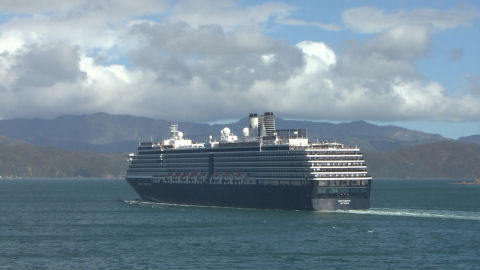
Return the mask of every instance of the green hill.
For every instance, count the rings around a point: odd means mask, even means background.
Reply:
[[[372,176],[378,178],[454,178],[471,179],[480,177],[480,145],[446,141],[435,143],[420,145],[398,149],[388,153],[371,152],[365,153],[368,169]]]
[[[82,177],[117,178],[123,176],[128,165],[125,154],[105,154],[85,152],[78,152],[34,145],[17,140],[9,139],[0,135],[0,176],[5,177],[43,178],[41,177],[56,178]]]

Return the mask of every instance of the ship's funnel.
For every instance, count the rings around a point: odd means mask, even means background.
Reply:
[[[265,112],[263,117],[262,126],[262,132],[264,129],[266,137],[267,136],[273,136],[275,133],[275,120],[273,112]]]
[[[259,125],[259,121],[258,114],[251,113],[249,117],[249,137],[254,138],[258,136],[259,130],[258,131]]]

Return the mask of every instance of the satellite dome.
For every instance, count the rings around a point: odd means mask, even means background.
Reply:
[[[248,127],[244,127],[243,130],[243,135],[244,137],[248,137],[249,135],[249,128]]]
[[[222,129],[222,133],[225,137],[226,136],[230,135],[231,131],[228,127],[226,127]]]

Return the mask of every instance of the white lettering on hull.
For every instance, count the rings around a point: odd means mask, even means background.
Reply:
[[[346,199],[342,200],[338,200],[338,203],[342,205],[349,205],[351,201],[352,200]]]

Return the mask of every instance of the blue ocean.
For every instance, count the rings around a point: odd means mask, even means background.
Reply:
[[[447,180],[374,180],[372,188],[372,209],[362,211],[326,212],[259,210],[153,204],[137,202],[138,197],[125,181],[101,179],[30,179],[10,180],[0,179],[0,269],[378,269],[480,269],[480,185],[455,185]]]

